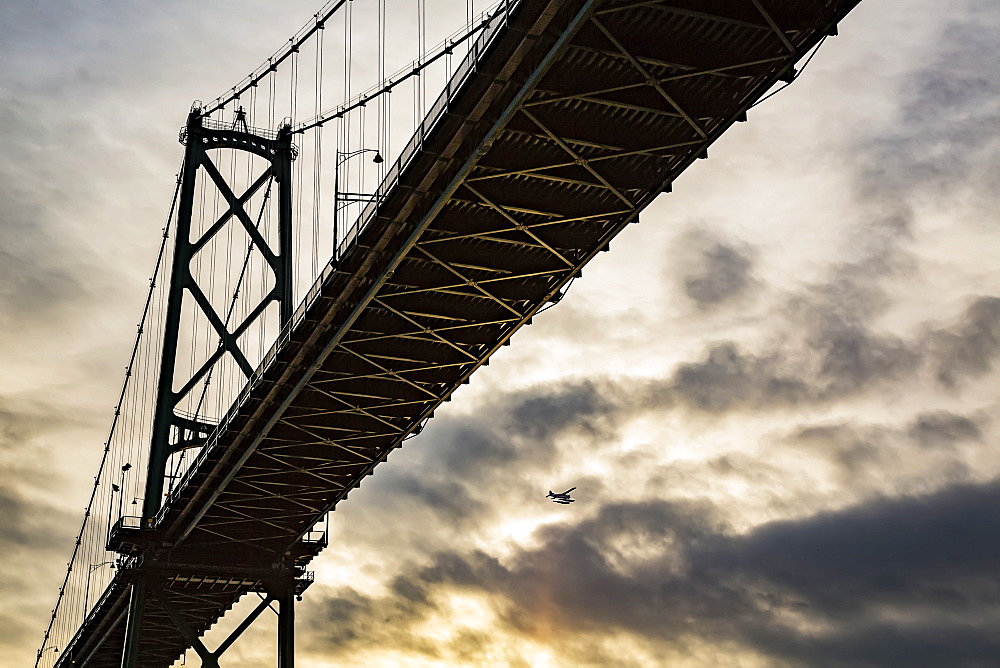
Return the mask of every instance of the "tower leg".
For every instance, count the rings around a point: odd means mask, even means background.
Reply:
[[[137,575],[131,586],[131,595],[126,626],[126,635],[122,660],[122,668],[140,668],[139,659],[140,642],[144,608],[146,603],[147,584],[145,575]]]
[[[278,597],[279,603],[278,627],[277,631],[278,649],[278,668],[294,668],[294,619],[295,585],[293,580],[282,584],[282,589]]]

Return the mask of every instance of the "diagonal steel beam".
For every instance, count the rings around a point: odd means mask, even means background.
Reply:
[[[539,119],[526,109],[522,107],[521,113],[529,118],[540,130],[547,135],[568,154],[573,158],[575,163],[583,167],[602,183],[631,209],[635,209],[635,203],[623,194],[613,185],[592,167],[587,159],[583,158],[544,124]]]
[[[697,133],[703,139],[708,137],[707,133],[662,87],[636,58],[610,31],[598,18],[594,17],[591,21],[605,36],[629,61],[632,65],[657,92],[669,104],[674,108]]]
[[[672,156],[656,155],[658,151],[670,150],[703,144],[699,139],[691,141],[679,142],[641,149],[633,150],[621,149],[615,153],[591,157],[586,160],[591,163],[617,159],[637,155],[644,155],[664,159]],[[517,170],[504,171],[470,178],[466,183],[470,181],[480,181],[494,179],[514,175],[524,175],[549,169],[561,168],[576,165],[576,160]],[[571,222],[572,218],[564,221],[553,221],[556,222]],[[549,139],[548,135],[542,135]]]
[[[202,235],[192,246],[192,255],[200,251],[225,225],[236,213],[236,208],[243,210],[248,200],[266,183],[274,177],[273,168],[269,166],[261,176],[237,199],[229,201],[229,209],[209,228]],[[207,163],[211,159],[206,155],[204,159]],[[266,200],[262,206],[266,206]]]
[[[387,377],[407,384],[436,399],[437,394],[414,382],[399,375],[405,372],[397,372],[377,363],[365,355],[347,347],[345,343],[341,342],[337,347],[359,358],[378,369]],[[318,389],[316,391],[323,391]]]
[[[531,223],[528,227],[535,228],[562,224],[566,223],[608,218],[628,214],[630,210],[626,209],[574,217]],[[434,243],[475,238],[486,238],[490,235],[516,231],[516,228],[511,227],[464,234],[454,234],[435,239],[422,240],[419,245],[428,245]],[[701,142],[689,142],[693,145]]]
[[[223,342],[223,346],[231,353],[243,372],[249,377],[253,374],[254,369],[239,348],[237,338],[229,332],[225,324],[217,314],[214,308],[197,283],[193,282],[187,286],[189,292],[210,322]]]
[[[468,190],[510,222],[518,231],[526,235],[537,243],[541,245],[550,253],[564,264],[571,268],[574,268],[574,263],[567,259],[562,253],[558,251],[532,231],[529,226],[524,224],[510,215],[500,206],[488,198],[481,192],[467,182],[463,185]]]
[[[419,323],[418,321],[386,303],[380,298],[375,298],[372,302],[396,315],[410,324],[420,329],[422,333],[428,334],[438,341],[448,346],[466,356],[473,361],[478,361],[477,357],[460,346],[442,336],[435,330]]]
[[[175,625],[202,660],[202,665],[206,668],[218,668],[217,657],[203,644],[198,635],[190,626],[177,609],[159,587],[153,587],[151,592],[166,612]]]
[[[507,303],[491,293],[481,286],[481,283],[485,283],[494,280],[505,280],[503,279],[484,279],[478,282],[467,277],[450,265],[437,257],[421,246],[418,245],[414,248],[429,258],[435,263],[453,274],[462,281],[467,286],[471,287],[498,304],[518,317],[524,317],[519,312]]]
[[[621,54],[627,58],[632,65],[660,95],[698,134],[702,139],[708,139],[708,133],[670,96],[649,72],[623,44],[595,17],[591,21],[608,39]]]
[[[663,0],[643,0],[636,2],[617,6],[597,11],[596,15],[606,15],[625,10],[643,7],[649,7],[677,15],[704,19],[735,26],[759,30],[770,30],[768,26],[727,16],[679,7]]]
[[[245,230],[265,259],[275,272],[278,272],[279,260],[242,206],[235,206],[237,198],[215,165],[206,154],[203,163],[203,167],[210,176],[222,195],[230,205],[232,212],[242,224]]]
[[[395,297],[426,293],[438,293],[470,298],[478,298],[496,302],[496,298],[489,295],[474,294],[455,289],[468,286],[467,282],[410,289],[395,291],[384,296],[389,297]],[[503,282],[527,278],[556,275],[564,273],[567,269],[560,268],[526,272],[516,275],[477,280],[479,285]],[[514,315],[519,317],[522,315],[514,312]]]
[[[770,27],[774,34],[777,36],[789,53],[795,53],[795,48],[786,35],[779,27],[770,14],[764,8],[759,0],[750,0]]]
[[[280,423],[302,432],[314,439],[313,444],[322,445],[338,448],[367,461],[372,459],[365,454],[314,433],[301,425],[293,423],[286,418],[282,418],[279,422]],[[337,398],[327,392],[322,392],[333,398]]]
[[[654,79],[657,84],[663,84],[701,76],[718,75],[730,75],[730,71],[784,60],[785,56],[776,56],[705,69],[660,61],[653,61],[645,64],[655,64],[683,70],[682,73]],[[605,100],[594,96],[610,93],[643,88],[651,85],[648,80],[634,83],[576,93],[561,94],[553,92],[553,96],[530,101],[525,103],[526,107],[540,106],[570,100],[578,100],[590,102],[605,102],[615,104],[625,104],[612,100]],[[681,117],[680,113],[660,112],[659,113],[675,117]],[[658,111],[644,107],[636,107],[643,110],[648,109],[650,113]],[[638,61],[642,62],[651,60],[637,57]]]
[[[345,341],[347,343],[360,343],[399,338],[411,340],[426,341],[430,340],[418,335],[423,331],[416,332],[384,333],[370,333],[366,336],[362,336]],[[495,325],[501,326],[516,322],[518,318],[505,318],[501,319],[487,320],[439,327],[437,331],[458,331],[471,328],[476,329],[483,327]],[[391,296],[405,296],[424,292],[424,290],[411,291],[413,292],[395,293]],[[409,371],[424,370],[439,367],[437,362],[434,367],[420,367]],[[337,382],[341,378],[329,378],[317,382]],[[448,293],[452,294],[460,294],[464,296],[471,296],[466,293]],[[549,272],[553,274],[562,273],[562,269],[558,272]]]

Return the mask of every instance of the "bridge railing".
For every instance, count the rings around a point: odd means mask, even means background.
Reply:
[[[172,504],[179,499],[197,471],[217,445],[221,437],[280,352],[290,341],[292,331],[296,329],[321,292],[324,284],[337,269],[341,260],[354,247],[363,231],[375,218],[384,200],[398,184],[401,178],[423,147],[424,143],[445,116],[455,97],[473,74],[480,59],[509,21],[521,0],[505,0],[496,5],[485,29],[480,33],[413,135],[373,195],[371,200],[345,235],[330,262],[326,264],[241,391],[207,440],[201,451],[169,494],[153,522],[154,527],[161,522]]]

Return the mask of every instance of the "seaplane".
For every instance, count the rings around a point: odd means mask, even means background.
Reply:
[[[546,497],[551,499],[555,503],[566,505],[573,503],[575,499],[570,498],[570,493],[574,491],[577,487],[573,487],[562,493],[554,493],[550,489]]]

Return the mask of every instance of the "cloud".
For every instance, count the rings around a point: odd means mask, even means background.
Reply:
[[[21,103],[0,104],[0,123],[11,129],[0,142],[4,153],[20,155],[22,160],[16,164],[8,161],[0,161],[0,326],[8,336],[15,331],[23,332],[27,322],[55,318],[54,311],[87,297],[86,261],[69,250],[70,241],[54,230],[58,227],[55,211],[67,194],[53,185],[51,166],[39,154],[46,140],[38,136],[48,134],[48,130],[34,123],[29,110]]]
[[[596,650],[601,634],[629,634],[633,645],[680,649],[693,640],[732,646],[779,661],[817,665],[965,665],[992,660],[1000,648],[993,630],[1000,616],[994,594],[1000,583],[995,567],[1000,552],[1000,482],[955,487],[928,496],[878,500],[837,512],[761,525],[744,534],[731,534],[706,505],[649,501],[605,505],[593,516],[539,530],[539,545],[503,562],[481,551],[440,551],[425,566],[403,568],[385,596],[368,596],[347,588],[323,603],[323,613],[311,621],[323,650],[339,658],[386,644],[441,658],[439,645],[427,645],[421,624],[446,612],[449,594],[482,595],[497,612],[497,638],[519,637],[543,644],[570,663],[574,652]]]
[[[47,437],[66,429],[67,421],[47,407],[27,404],[0,396],[0,486],[0,541],[5,555],[0,562],[0,576],[9,605],[0,614],[0,658],[6,648],[28,637],[39,638],[42,631],[30,620],[41,619],[44,610],[55,602],[55,582],[65,568],[65,560],[72,545],[70,535],[81,518],[60,505],[61,499],[51,491],[61,482],[65,483],[58,471],[54,470],[43,442]],[[40,578],[51,584],[44,595],[39,595],[37,584]]]
[[[708,310],[736,300],[747,295],[756,282],[753,275],[754,259],[751,249],[746,245],[735,241],[722,239],[717,234],[702,226],[691,230],[681,238],[672,253],[681,259],[677,268],[684,267],[679,277],[684,293],[700,310]]]
[[[392,457],[365,486],[367,492],[377,496],[381,502],[365,509],[368,513],[380,513],[391,507],[391,515],[433,516],[433,521],[443,524],[440,539],[459,531],[477,526],[499,512],[495,499],[507,499],[510,503],[538,493],[537,471],[553,471],[566,448],[565,438],[587,447],[606,438],[633,411],[617,402],[617,386],[606,381],[588,380],[579,382],[549,383],[506,395],[492,397],[490,405],[482,407],[475,415],[447,415],[432,421],[419,440]],[[600,487],[599,481],[591,481],[589,490],[594,494]]]
[[[982,204],[995,201],[997,180],[995,167],[1000,158],[1000,141],[992,130],[1000,120],[1000,60],[994,47],[1000,20],[1000,8],[987,0],[968,2],[966,11],[957,11],[936,37],[935,47],[924,64],[907,77],[899,116],[891,128],[880,128],[874,136],[870,133],[860,142],[856,155],[864,166],[859,171],[859,189],[866,197],[874,201],[888,199],[905,200],[925,194],[948,194],[957,189],[970,193]]]
[[[681,364],[668,382],[657,385],[652,394],[662,400],[673,398],[697,410],[716,413],[735,410],[780,408],[804,404],[830,402],[859,394],[877,386],[894,384],[917,375],[926,364],[932,368],[938,383],[954,389],[967,379],[975,379],[990,373],[1000,352],[1000,297],[977,297],[953,327],[925,326],[926,333],[904,339],[889,333],[876,333],[868,323],[881,310],[871,304],[878,299],[876,285],[861,289],[851,281],[820,284],[792,300],[793,323],[801,324],[801,335],[792,328],[785,337],[754,353],[734,341],[713,342],[700,360]]]
[[[977,422],[965,416],[959,415],[946,411],[937,410],[920,413],[908,429],[910,437],[925,447],[948,447],[958,442],[981,439],[982,435],[981,429]]]
[[[514,396],[507,423],[515,433],[531,439],[535,442],[548,440],[568,430],[579,430],[594,433],[601,429],[602,422],[614,412],[615,406],[612,400],[613,386],[593,380],[547,385],[522,392]]]
[[[932,332],[930,336],[936,358],[936,377],[941,384],[948,387],[956,387],[963,379],[980,377],[992,370],[994,360],[1000,353],[1000,298],[991,296],[976,298],[967,309],[960,324],[952,330],[940,329]]]
[[[734,341],[713,344],[702,360],[681,365],[668,383],[653,388],[651,396],[678,400],[691,407],[708,412],[721,412],[740,409],[764,409],[793,405],[807,400],[814,390],[803,380],[784,373],[781,368],[783,361],[777,354],[755,355],[742,349]]]

